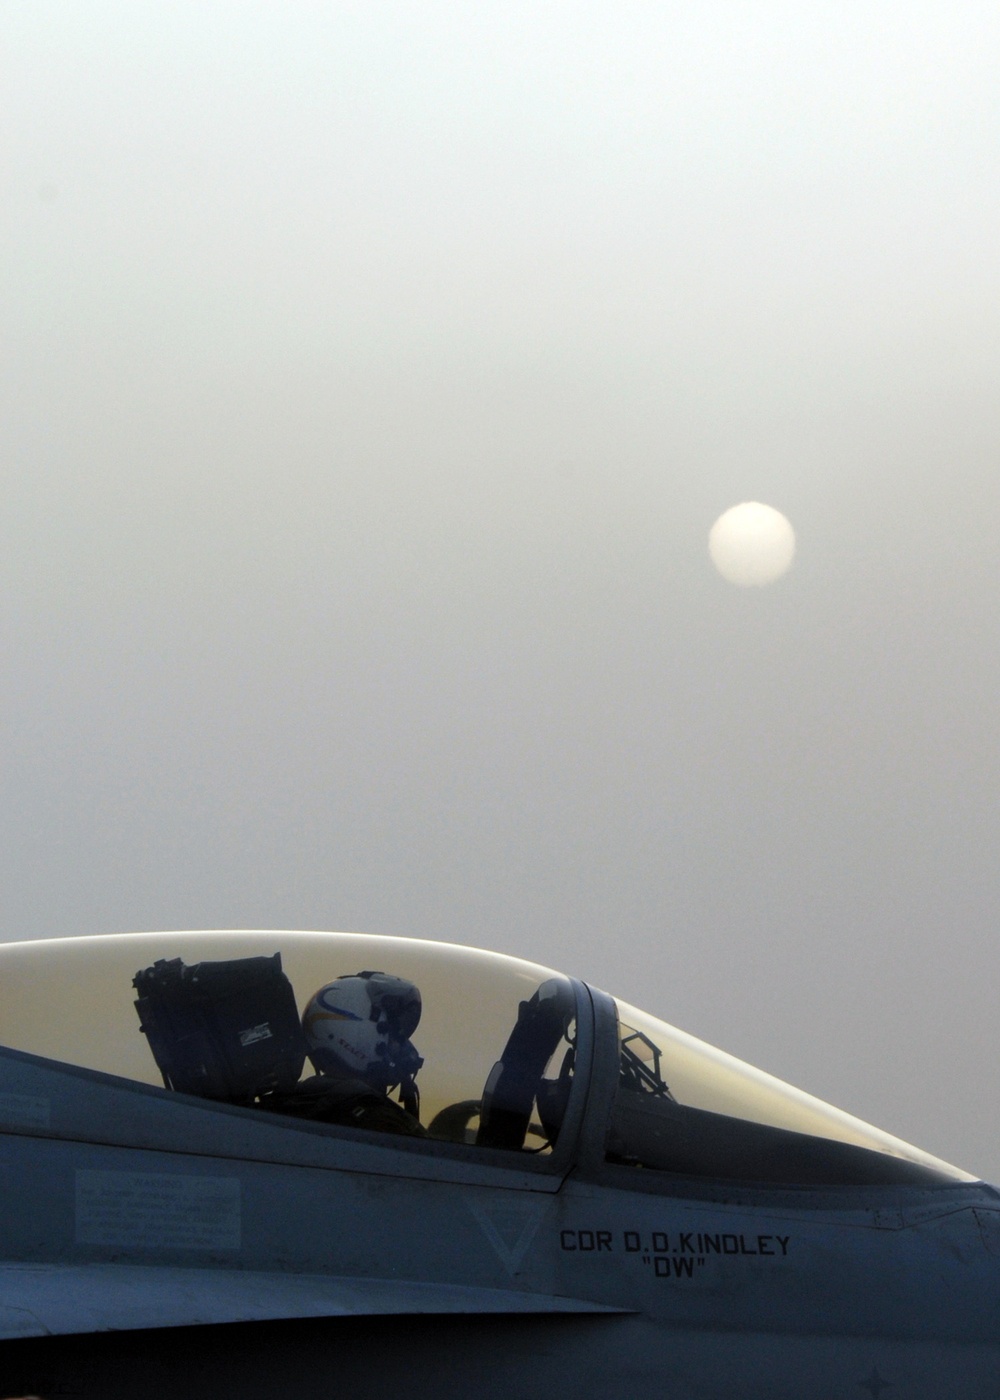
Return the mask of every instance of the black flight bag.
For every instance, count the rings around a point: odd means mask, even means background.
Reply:
[[[306,1048],[291,984],[282,970],[280,953],[271,956],[185,965],[181,959],[159,960],[151,967],[137,973],[133,981],[138,997],[135,1003],[140,1023],[167,1088],[211,1099],[250,1105],[263,1093],[291,1089],[301,1077]]]

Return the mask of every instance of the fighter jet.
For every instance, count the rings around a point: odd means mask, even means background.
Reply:
[[[3,944],[0,956],[0,1394],[114,1400],[271,1400],[275,1397],[526,1400],[634,1395],[676,1400],[995,1400],[1000,1394],[1000,1194],[992,1187],[589,985],[523,960],[441,943],[361,935],[261,931],[117,935]]]

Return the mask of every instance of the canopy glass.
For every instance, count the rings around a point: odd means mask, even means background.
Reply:
[[[880,1153],[959,1181],[976,1179],[933,1156],[698,1039],[624,1002],[618,1001],[621,1072],[610,1144],[612,1158],[644,1166],[677,1170],[678,1145],[684,1138],[685,1170],[698,1159],[720,1175],[733,1175],[741,1166],[722,1159],[752,1154],[758,1164],[766,1158],[768,1173],[775,1173],[774,1154],[793,1155],[792,1141],[725,1134],[720,1119],[736,1120]],[[816,1166],[795,1154],[804,1170],[817,1171]],[[703,1111],[684,1118],[683,1108]],[[755,1169],[747,1165],[746,1176],[752,1179]]]
[[[293,932],[236,931],[109,935],[0,945],[0,1043],[18,1050],[152,1084],[164,1083],[136,1011],[133,977],[161,960],[181,959],[186,966],[279,954],[300,1015],[316,992],[336,978],[373,970],[411,981],[419,989],[422,1008],[411,1040],[423,1063],[415,1078],[421,1097],[420,1118],[426,1129],[444,1108],[466,1103],[470,1110],[465,1123],[454,1115],[432,1134],[458,1141],[475,1141],[478,1118],[471,1112],[518,1019],[520,1005],[555,978],[573,1003],[569,984],[546,968],[519,959],[443,943],[354,934]],[[526,1147],[544,1150],[551,1136],[542,1127],[535,1111],[527,1128]],[[557,1073],[570,1044],[557,1032],[550,1055]],[[257,1012],[239,1034],[254,1033],[265,1018]],[[572,1037],[573,1021],[567,1015],[564,1025]],[[314,1070],[307,1060],[302,1073],[310,1077]]]
[[[0,1045],[158,1086],[168,1081],[153,1055],[155,1036],[141,1031],[133,978],[155,964],[180,959],[186,967],[279,955],[288,982],[287,1033],[300,1049],[287,1086],[314,1069],[304,1058],[299,1021],[315,993],[333,980],[375,970],[419,988],[420,1019],[405,1032],[420,1063],[416,1076],[421,1132],[453,1142],[546,1152],[555,1142],[565,1111],[576,1065],[576,1005],[571,982],[543,966],[498,954],[443,943],[354,934],[269,931],[109,935],[0,945]],[[752,1124],[886,1155],[958,1180],[973,1180],[941,1161],[623,1002],[617,1002],[621,1072],[612,1117],[609,1158],[650,1168],[719,1176],[739,1173],[741,1152],[782,1154],[784,1140],[736,1137],[724,1124]],[[275,1030],[264,1012],[256,1010],[233,1028],[251,1058]],[[256,1091],[230,1101],[278,1108],[276,1095]],[[674,1166],[675,1146],[684,1134],[691,1148],[682,1164]],[[394,1129],[390,1123],[357,1121],[356,1125]],[[326,1122],[355,1121],[305,1112]],[[393,1090],[406,1105],[405,1084]],[[477,1112],[485,1094],[485,1123]]]

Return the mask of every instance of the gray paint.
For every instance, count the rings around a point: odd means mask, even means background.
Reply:
[[[336,1278],[324,1275],[101,1264],[61,1265],[9,1264],[0,1271],[0,1329],[5,1338],[69,1334],[105,1330],[133,1330],[215,1325],[237,1321],[271,1321],[279,1318],[514,1313],[608,1313],[620,1310],[574,1298],[548,1297],[535,1293],[387,1279]]]
[[[544,1158],[271,1119],[264,1111],[226,1107],[0,1049],[2,1083],[51,1103],[50,1127],[25,1123],[0,1132],[4,1208],[0,1227],[0,1373],[33,1388],[115,1400],[132,1390],[159,1400],[183,1379],[189,1396],[264,1397],[281,1384],[364,1383],[374,1400],[400,1393],[419,1397],[460,1392],[474,1375],[476,1394],[540,1397],[562,1384],[584,1399],[627,1384],[655,1385],[656,1395],[756,1400],[804,1394],[855,1397],[859,1386],[889,1384],[906,1400],[993,1396],[998,1358],[998,1192],[983,1183],[921,1181],[813,1188],[690,1179],[604,1163],[605,1130],[617,1079],[617,1036],[610,1004],[598,994],[592,1037],[581,1034],[572,1098],[554,1154]],[[113,1231],[93,1232],[95,1194]],[[580,1031],[592,1029],[583,987],[577,1004]],[[234,1200],[239,1206],[239,1240],[230,1231]]]

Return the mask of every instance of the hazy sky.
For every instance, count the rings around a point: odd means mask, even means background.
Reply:
[[[476,943],[574,972],[962,1166],[1000,1180],[1000,1095],[996,1073],[1000,840],[1000,564],[1000,9],[988,3],[636,3],[259,3],[3,0],[2,37],[0,568],[4,936],[13,939],[134,929],[246,926],[354,929]],[[771,588],[739,590],[712,570],[706,534],[719,512],[747,498],[777,506],[798,532],[795,567]]]

